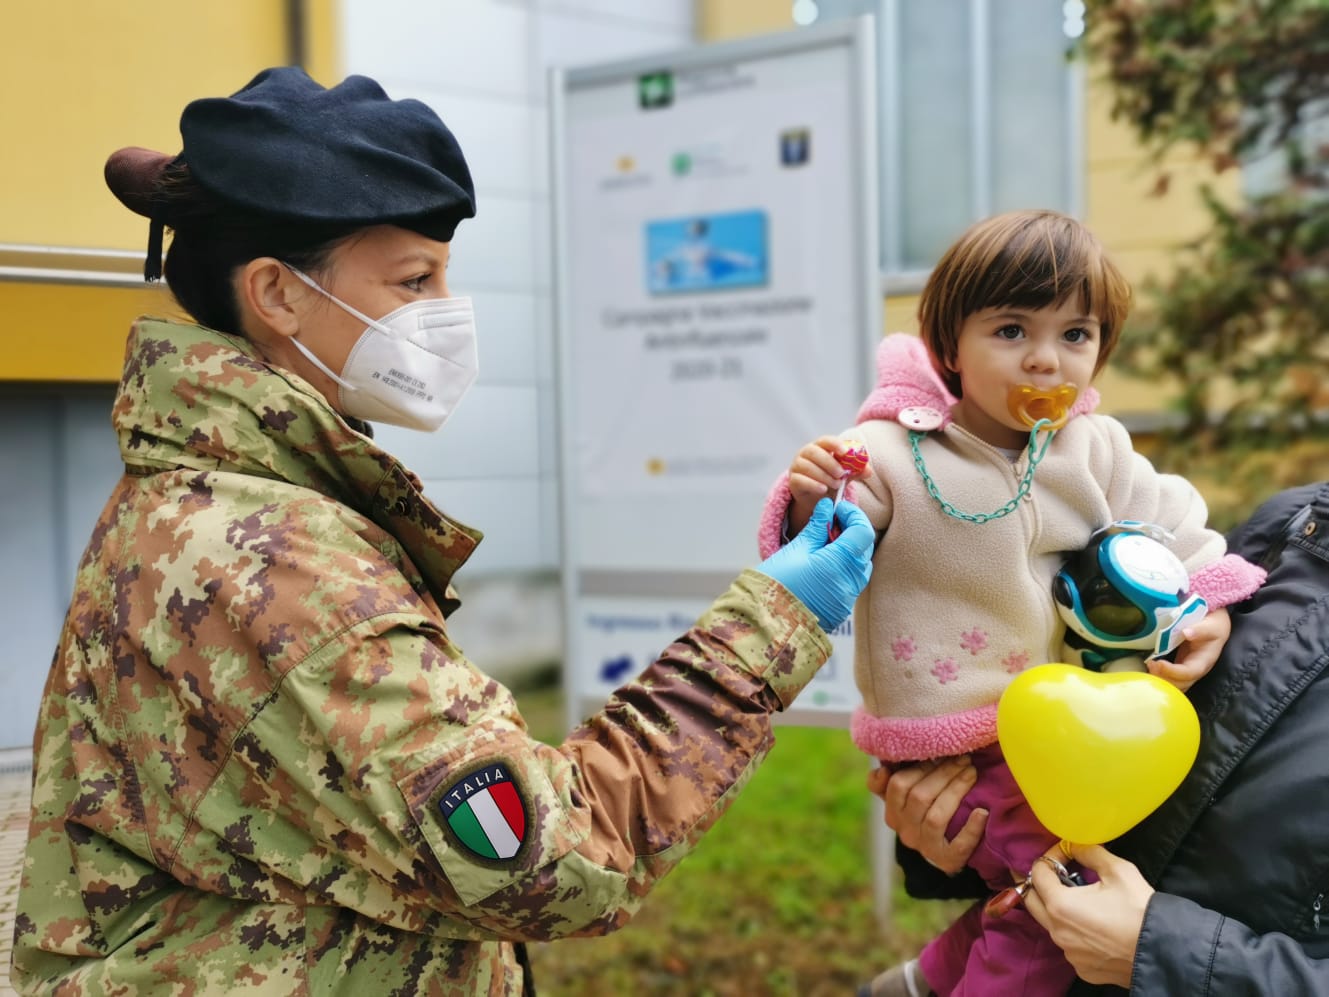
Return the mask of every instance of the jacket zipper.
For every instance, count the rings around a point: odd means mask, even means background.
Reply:
[[[1322,893],[1317,895],[1312,905],[1313,917],[1313,926],[1316,931],[1320,931],[1321,921],[1321,916],[1322,903],[1324,899],[1324,894]]]
[[[1012,462],[1001,450],[960,425],[953,423],[946,429],[953,430],[981,449],[1004,470],[1012,487],[1012,495],[1016,491],[1029,459],[1027,446],[1023,449],[1019,458]],[[1012,515],[1018,516],[1026,535],[1026,554],[1037,538],[1041,521],[1038,517],[1033,500],[1032,486]],[[1055,632],[1062,622],[1052,599],[1046,599],[1043,604],[1045,629],[1050,633]],[[1031,559],[1026,557],[1026,567],[1030,574],[1037,578]]]

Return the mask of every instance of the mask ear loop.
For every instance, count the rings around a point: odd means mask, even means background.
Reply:
[[[283,265],[293,274],[318,293],[330,300],[349,314],[385,335],[393,336],[393,331],[340,299],[333,295],[310,277],[298,269],[283,261]]]
[[[283,261],[283,265],[294,275],[310,287],[368,325],[377,327],[377,323],[369,319],[350,306],[341,301],[300,270]],[[291,339],[292,344],[316,367],[340,386],[343,390],[358,391],[358,387],[348,382],[332,370],[307,347],[296,336]]]
[[[345,380],[331,369],[301,342],[298,338],[292,337],[291,342],[304,356],[308,360],[336,383],[344,390],[357,391],[361,389]]]

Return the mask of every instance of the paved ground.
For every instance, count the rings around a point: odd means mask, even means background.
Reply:
[[[26,758],[9,760],[6,752],[0,751],[0,997],[10,997],[14,992],[9,984],[9,971],[13,922],[18,890],[20,863],[25,843],[28,820],[29,791],[31,774]]]

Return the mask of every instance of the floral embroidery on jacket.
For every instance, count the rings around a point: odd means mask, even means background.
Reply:
[[[981,651],[986,648],[988,643],[987,634],[976,627],[961,635],[960,645],[972,655],[976,655]]]
[[[1002,664],[1007,672],[1013,674],[1019,673],[1028,666],[1030,659],[1030,655],[1028,651],[1015,651],[1010,653],[1002,660]]]

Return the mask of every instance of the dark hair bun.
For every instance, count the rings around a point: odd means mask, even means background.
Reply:
[[[108,187],[123,204],[135,213],[152,218],[159,201],[157,197],[157,186],[164,170],[172,161],[174,157],[140,147],[125,147],[111,154],[104,167],[104,175]]]

